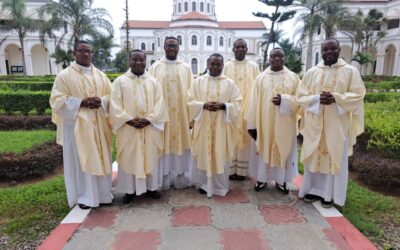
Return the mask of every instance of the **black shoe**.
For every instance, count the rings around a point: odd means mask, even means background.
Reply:
[[[289,188],[288,190],[285,182],[283,185],[281,185],[277,183],[276,182],[275,187],[284,194],[289,194]]]
[[[266,187],[267,184],[262,182],[258,182],[258,180],[254,188],[254,190],[257,192],[259,192]]]
[[[235,174],[231,175],[229,175],[229,180],[237,180],[237,177],[239,177]]]
[[[303,201],[307,203],[311,203],[313,202],[321,199],[322,198],[316,195],[310,194],[308,194],[304,196]]]
[[[161,194],[157,191],[156,190],[154,191],[147,191],[146,194],[147,196],[152,198],[153,199],[159,199],[161,198]]]
[[[332,200],[328,202],[323,199],[321,199],[321,206],[324,208],[329,208],[333,207],[333,202]]]
[[[122,201],[124,204],[129,204],[133,199],[135,195],[135,192],[134,194],[130,194],[126,193],[123,198]]]
[[[85,209],[89,209],[92,207],[82,204],[78,204],[78,206],[82,209],[87,210]]]
[[[247,178],[245,176],[237,175],[236,176],[236,180],[241,181],[243,181]]]
[[[206,194],[208,193],[204,190],[200,188],[198,189],[200,194]]]

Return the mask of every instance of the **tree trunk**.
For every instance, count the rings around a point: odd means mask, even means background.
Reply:
[[[23,75],[26,76],[27,76],[26,65],[25,57],[24,42],[24,36],[22,31],[20,29],[19,33],[19,37],[21,48],[22,59],[23,67]]]
[[[308,36],[308,45],[307,49],[306,66],[306,71],[308,71],[312,66],[312,59],[313,55],[312,51],[313,47],[313,32],[309,32],[311,33]]]

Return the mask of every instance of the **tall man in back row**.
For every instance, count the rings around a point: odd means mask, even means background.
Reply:
[[[250,149],[252,141],[247,131],[247,122],[243,119],[244,111],[247,107],[248,99],[251,90],[255,79],[260,73],[258,65],[251,61],[246,59],[246,55],[248,50],[246,41],[242,39],[239,39],[234,42],[233,47],[234,59],[229,61],[225,64],[224,71],[225,76],[233,80],[237,85],[240,90],[243,100],[241,108],[241,113],[239,120],[240,127],[238,140],[236,144],[234,159],[230,167],[230,174],[229,178],[232,180],[244,180],[248,173],[250,153]],[[254,150],[252,150],[253,154]]]
[[[111,88],[110,82],[106,75],[92,65],[93,49],[92,45],[86,41],[78,41],[74,47],[75,62],[70,66],[59,73],[55,80],[50,99],[50,103],[53,113],[53,121],[57,126],[57,142],[63,146],[64,173],[67,197],[69,206],[73,207],[77,203],[83,210],[92,207],[97,207],[101,204],[107,204],[112,202],[113,197],[111,193],[111,150],[112,140],[111,127],[108,120],[108,105]]]
[[[300,131],[304,138],[301,155],[301,160],[305,167],[304,172],[304,180],[300,190],[299,196],[304,198],[304,202],[312,202],[319,199],[323,207],[331,207],[334,203],[340,206],[345,204],[348,179],[348,158],[352,153],[353,146],[356,142],[356,137],[362,133],[364,128],[363,103],[365,92],[365,87],[357,69],[339,58],[340,48],[339,40],[330,38],[322,43],[321,50],[323,61],[308,71],[305,75],[297,93],[297,101],[304,109],[304,114]]]
[[[165,56],[159,61],[153,64],[149,69],[149,73],[161,83],[170,120],[165,124],[164,131],[164,150],[163,155],[160,160],[161,185],[164,190],[169,189],[172,185],[178,188],[186,188],[190,183],[189,171],[192,162],[191,153],[191,142],[188,113],[187,108],[188,92],[193,80],[193,76],[190,67],[181,60],[177,58],[179,50],[179,43],[177,38],[173,37],[166,37],[164,45]]]

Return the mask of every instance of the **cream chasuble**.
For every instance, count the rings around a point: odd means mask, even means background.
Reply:
[[[163,96],[162,87],[155,78],[151,77],[147,72],[139,77],[134,74],[130,70],[123,75],[117,78],[113,83],[110,104],[110,117],[113,129],[117,136],[117,147],[118,157],[117,161],[120,167],[128,174],[135,175],[136,178],[146,178],[146,175],[152,174],[153,168],[157,167],[159,158],[163,148],[162,132],[151,125],[141,129],[137,129],[125,123],[135,118],[144,118],[148,120],[153,124],[164,123],[168,121],[168,115]]]
[[[356,142],[356,137],[364,131],[364,119],[363,100],[366,90],[360,74],[356,68],[348,64],[340,58],[337,63],[331,66],[325,66],[323,62],[312,68],[306,73],[300,86],[297,93],[297,101],[304,109],[304,114],[301,127],[300,132],[304,137],[301,156],[301,161],[312,173],[333,174],[339,173],[345,150],[348,150],[348,155],[351,156],[353,146]],[[322,91],[330,91],[335,98],[335,103],[328,105],[321,105],[319,99]],[[348,148],[346,148],[346,139],[348,142]]]
[[[227,162],[232,160],[233,155],[238,132],[240,105],[242,98],[239,89],[234,82],[223,75],[216,77],[212,77],[208,74],[203,76],[196,78],[190,91],[189,114],[190,120],[195,120],[193,131],[193,140],[192,153],[193,157],[197,162],[197,168],[206,171],[208,178],[216,174],[220,174],[224,173],[224,168]],[[214,112],[203,110],[203,103],[214,101],[225,103],[227,109]]]
[[[74,132],[76,145],[80,164],[82,171],[92,175],[104,176],[111,174],[111,164],[112,160],[110,155],[112,143],[112,132],[108,119],[106,119],[107,115],[102,108],[96,109],[80,108],[77,115]],[[56,114],[65,104],[69,96],[81,99],[85,99],[89,97],[102,97],[105,105],[105,110],[108,110],[108,101],[111,88],[110,82],[106,75],[93,66],[92,67],[93,74],[84,74],[77,64],[73,64],[58,74],[55,80],[50,99],[50,104],[53,111],[52,121],[57,125],[57,142],[62,145],[62,118]]]
[[[285,168],[287,159],[293,148],[293,138],[295,138],[297,132],[296,127],[297,115],[299,108],[297,104],[295,95],[297,87],[300,81],[299,77],[285,67],[280,72],[275,72],[268,68],[256,78],[251,94],[249,96],[248,106],[245,115],[245,120],[257,129],[257,134],[256,147],[264,162],[271,167],[275,167],[279,166]],[[278,94],[281,94],[281,105],[277,106],[272,103],[272,98]]]
[[[243,119],[245,110],[248,102],[248,98],[250,94],[254,82],[256,78],[260,73],[259,66],[255,63],[246,59],[240,61],[233,59],[225,63],[223,74],[227,77],[231,79],[236,83],[240,90],[241,94],[243,98],[239,120],[240,127],[238,141],[237,143],[238,149],[243,149],[250,145],[251,139],[247,131],[247,122]]]
[[[179,59],[174,61],[170,61],[165,58],[163,58],[151,66],[149,70],[149,74],[156,78],[161,84],[163,89],[164,97],[167,107],[170,121],[165,124],[164,133],[164,154],[167,155],[171,154],[182,155],[184,151],[190,149],[191,144],[188,113],[187,110],[188,92],[193,80],[193,76],[189,66]]]

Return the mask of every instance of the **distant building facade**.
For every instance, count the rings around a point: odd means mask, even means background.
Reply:
[[[178,38],[180,46],[179,57],[190,65],[194,74],[201,73],[206,67],[206,61],[209,55],[213,53],[221,53],[226,61],[233,56],[232,52],[233,42],[240,37],[248,43],[248,58],[256,63],[260,64],[262,60],[261,50],[262,34],[267,32],[265,25],[260,21],[217,21],[215,10],[215,0],[173,0],[173,8],[171,21],[155,21],[131,20],[128,22],[129,32],[129,40],[130,48],[144,50],[147,55],[147,65],[150,65],[164,56],[163,44],[166,36],[174,36]],[[121,29],[121,48],[125,47],[126,43],[125,24]]]

